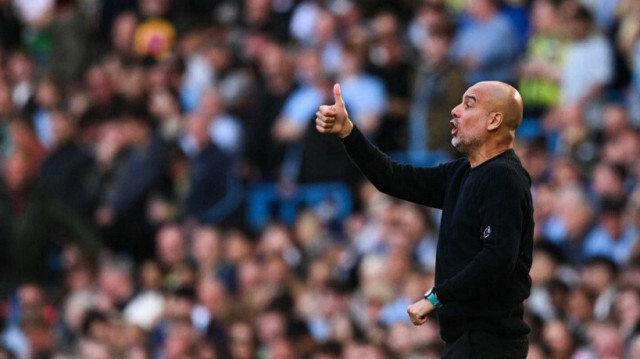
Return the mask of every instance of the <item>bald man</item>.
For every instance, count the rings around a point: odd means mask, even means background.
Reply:
[[[461,102],[451,112],[451,143],[465,157],[434,167],[415,167],[396,163],[372,145],[353,124],[348,115],[338,84],[334,86],[335,104],[320,107],[316,115],[316,129],[322,133],[339,135],[349,155],[364,174],[380,191],[402,199],[442,210],[436,265],[435,286],[427,291],[422,299],[410,305],[407,310],[413,324],[420,325],[426,322],[429,314],[435,310],[439,321],[441,338],[446,342],[443,358],[527,358],[529,328],[523,319],[523,302],[529,295],[531,284],[529,274],[532,258],[533,226],[533,207],[530,191],[531,181],[513,149],[515,132],[522,120],[523,103],[518,91],[509,85],[499,82],[481,82],[472,86],[463,94]]]

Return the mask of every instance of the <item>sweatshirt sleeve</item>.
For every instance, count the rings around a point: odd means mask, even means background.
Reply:
[[[409,165],[400,164],[394,161],[368,141],[355,125],[350,135],[342,139],[344,145],[351,159],[378,190],[382,192],[401,199],[436,208],[442,208],[444,199],[447,172],[446,165],[442,165],[434,167],[416,167]]]
[[[514,273],[520,250],[523,233],[523,226],[528,205],[527,196],[528,190],[516,170],[507,166],[497,166],[486,172],[478,184],[476,198],[481,224],[477,234],[478,238],[482,240],[482,248],[462,270],[452,277],[434,288],[439,300],[444,304],[460,300],[466,301],[478,298],[490,291],[494,291],[509,279]]]

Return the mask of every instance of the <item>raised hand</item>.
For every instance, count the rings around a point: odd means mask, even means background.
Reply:
[[[340,86],[339,84],[335,84],[333,88],[335,102],[334,105],[324,105],[320,106],[319,110],[316,114],[316,128],[320,133],[327,134],[338,134],[339,137],[343,138],[349,135],[353,128],[353,124],[348,117],[348,115],[343,98],[342,98]]]

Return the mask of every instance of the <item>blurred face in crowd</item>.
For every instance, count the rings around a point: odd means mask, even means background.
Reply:
[[[593,209],[585,194],[580,188],[574,187],[568,187],[560,190],[556,193],[554,207],[554,212],[562,222],[569,238],[574,239],[584,234],[593,217]]]
[[[439,64],[443,62],[446,58],[449,51],[450,39],[442,34],[437,36],[430,36],[426,38],[423,44],[422,49],[422,55],[425,60],[432,64]]]
[[[618,358],[622,357],[623,347],[623,341],[620,333],[614,323],[610,322],[596,322],[589,325],[587,332],[587,336],[591,345],[591,347],[595,349],[595,355],[600,358]]]
[[[318,259],[313,261],[310,265],[307,275],[307,283],[311,288],[316,289],[324,288],[331,278],[332,273],[332,269],[330,265],[327,261]]]
[[[140,278],[141,286],[146,289],[155,290],[160,290],[163,283],[162,272],[160,267],[157,262],[150,260],[143,263],[140,270]]]
[[[343,52],[342,62],[340,71],[340,75],[346,77],[353,76],[358,74],[363,71],[364,61],[363,54],[361,53],[361,49],[355,48],[350,49],[350,50]]]
[[[223,101],[218,90],[214,89],[210,89],[205,91],[201,98],[198,110],[199,113],[206,118],[212,119],[220,115],[224,112],[224,108]]]
[[[279,81],[285,81],[289,79],[290,73],[292,70],[291,60],[285,50],[281,45],[272,42],[264,46],[260,59],[260,68],[264,76],[269,80],[278,82]]]
[[[39,83],[35,93],[36,101],[40,107],[48,109],[56,105],[60,100],[61,95],[59,87],[50,79],[45,79]]]
[[[178,100],[167,88],[159,87],[150,92],[149,97],[149,109],[150,113],[161,121],[168,119],[171,116],[179,116],[180,112]]]
[[[233,359],[250,359],[254,358],[255,352],[255,340],[252,325],[246,322],[234,322],[229,326],[230,348],[230,354]]]
[[[258,329],[257,333],[259,340],[267,345],[271,345],[281,338],[284,338],[286,333],[287,321],[283,314],[276,311],[269,311],[261,314],[258,319]]]
[[[197,143],[199,148],[202,149],[208,146],[211,142],[209,131],[209,127],[212,120],[200,113],[194,113],[186,119],[186,129],[189,134]]]
[[[552,31],[557,31],[558,15],[559,17],[558,9],[552,4],[552,0],[537,0],[533,2],[532,11],[532,22],[533,26],[537,32],[545,33]]]
[[[603,114],[603,131],[605,135],[608,139],[613,139],[619,135],[623,133],[630,128],[629,119],[627,112],[623,106],[614,104],[606,107]]]
[[[584,267],[580,275],[582,282],[585,286],[592,294],[599,295],[612,285],[614,284],[613,280],[614,276],[606,265],[599,263],[594,263]]]
[[[573,352],[574,340],[567,326],[563,321],[557,320],[553,320],[545,325],[543,335],[544,340],[550,348],[552,353],[558,357],[567,357]]]
[[[401,322],[396,322],[391,326],[387,340],[387,345],[395,352],[399,354],[403,357],[407,356],[410,354],[414,344],[411,339],[412,339],[412,333],[414,329],[412,325],[407,323]]]
[[[572,290],[569,296],[568,305],[568,317],[581,323],[586,323],[592,319],[593,314],[594,298],[584,287],[579,287]]]
[[[186,256],[184,236],[178,225],[171,224],[161,228],[157,235],[156,245],[157,247],[157,254],[158,258],[163,265],[170,268],[178,264]]]
[[[244,8],[244,17],[246,22],[250,24],[261,24],[267,21],[271,12],[271,0],[246,0]]]
[[[126,54],[131,52],[133,48],[133,40],[136,28],[138,25],[138,18],[133,12],[126,12],[119,15],[115,20],[112,29],[111,39],[113,47],[117,52]]]
[[[298,80],[306,84],[316,84],[320,82],[324,79],[321,56],[320,52],[313,50],[305,50],[298,55],[298,59],[296,62],[297,67],[296,72],[296,76]]]
[[[548,356],[540,345],[536,343],[530,343],[528,353],[526,358],[529,359],[546,359]]]
[[[211,268],[216,264],[221,256],[221,249],[220,251],[221,242],[220,233],[214,228],[200,227],[194,230],[191,251],[191,255],[202,269]]]
[[[139,6],[142,13],[144,17],[151,18],[156,17],[160,17],[166,14],[171,4],[171,0],[139,0]]]
[[[496,12],[496,6],[494,3],[495,0],[469,0],[468,7],[468,11],[470,15],[474,18],[478,20],[483,20],[494,15]]]
[[[225,285],[218,280],[207,276],[203,278],[198,282],[196,290],[197,301],[208,309],[210,312],[214,314],[219,312],[226,302],[228,294]]]
[[[533,285],[539,285],[545,283],[554,277],[556,271],[557,265],[556,261],[546,252],[539,250],[535,250],[534,253],[531,270],[530,273]]]
[[[61,110],[54,110],[51,114],[52,123],[52,127],[55,139],[57,145],[65,143],[71,140],[75,132],[75,128],[74,124],[68,114]]]
[[[87,86],[93,100],[100,104],[105,104],[109,102],[113,94],[113,90],[112,86],[111,81],[106,71],[99,67],[94,67],[88,71],[86,78]]]
[[[270,351],[274,358],[291,359],[296,359],[297,357],[295,349],[292,342],[284,338],[279,338],[273,343],[269,346]]]
[[[207,58],[212,68],[217,72],[221,72],[228,68],[228,67],[232,65],[233,55],[231,49],[228,45],[224,44],[216,44],[209,47],[206,53],[207,54]]]
[[[20,152],[16,152],[7,159],[5,171],[5,182],[10,190],[16,192],[23,190],[33,177],[33,168],[27,155]]]
[[[580,40],[584,39],[588,37],[591,31],[591,26],[592,26],[590,22],[582,19],[578,19],[572,18],[569,23],[569,32],[572,38],[576,40]]]
[[[326,11],[320,11],[316,19],[314,32],[318,43],[323,44],[329,42],[334,36],[335,31],[336,27],[336,20],[330,12]]]
[[[614,303],[614,313],[617,320],[621,323],[621,327],[627,330],[632,330],[640,320],[640,294],[636,289],[628,288],[619,293]]]
[[[191,325],[184,321],[173,324],[169,333],[164,342],[163,349],[163,357],[167,359],[177,359],[190,358],[194,350],[194,341],[195,335],[194,330]]]
[[[33,72],[33,66],[32,62],[30,58],[27,54],[21,52],[17,52],[10,55],[8,59],[7,68],[7,75],[9,80],[14,83],[18,83],[30,80]]]
[[[147,79],[147,70],[140,66],[130,66],[124,68],[118,72],[119,76],[117,77],[118,91],[122,96],[131,101],[141,101],[146,93],[148,84]]]
[[[170,319],[175,320],[189,320],[192,310],[194,303],[194,299],[182,294],[175,295],[177,294],[170,294],[166,297],[165,308],[165,316]]]
[[[0,116],[7,116],[13,113],[14,110],[14,106],[11,93],[11,89],[8,83],[1,80],[2,77],[0,76]]]
[[[623,179],[610,164],[601,163],[596,166],[593,175],[593,182],[592,186],[595,193],[600,196],[607,196],[615,198],[621,198],[625,193],[624,183]]]
[[[116,305],[121,304],[129,299],[133,295],[134,287],[133,279],[128,271],[124,268],[120,268],[116,265],[106,264],[100,270],[98,279],[98,283],[101,291],[111,303]]]
[[[79,346],[79,356],[83,358],[102,359],[111,359],[112,357],[108,347],[105,343],[93,340],[86,339],[82,340]]]
[[[231,231],[225,234],[225,239],[223,244],[224,248],[224,257],[231,263],[237,264],[251,259],[253,252],[253,245],[248,237],[239,231]]]

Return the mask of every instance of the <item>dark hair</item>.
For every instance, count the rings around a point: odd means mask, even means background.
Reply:
[[[448,18],[442,20],[435,23],[430,30],[430,36],[438,38],[443,38],[448,41],[452,41],[456,34],[457,27],[455,22]]]
[[[616,275],[619,269],[617,264],[610,258],[606,256],[602,255],[597,255],[589,258],[585,263],[585,267],[603,267],[608,270],[611,274]]]
[[[593,15],[589,9],[583,5],[578,5],[575,10],[571,17],[573,21],[578,21],[583,22],[588,24],[592,24],[593,22]]]
[[[605,197],[600,200],[599,207],[599,215],[621,215],[626,207],[626,199],[619,197],[612,197],[608,196],[610,197]]]
[[[547,239],[539,239],[534,245],[534,251],[542,252],[546,254],[556,263],[561,264],[566,262],[566,257],[561,247]]]

